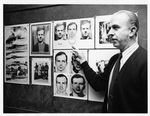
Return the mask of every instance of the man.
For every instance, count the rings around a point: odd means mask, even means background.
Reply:
[[[85,40],[92,39],[90,36],[91,32],[91,22],[88,20],[83,20],[80,22],[81,36],[81,40]]]
[[[74,74],[76,75],[73,75],[71,79],[72,89],[72,93],[70,93],[70,96],[79,97],[84,97],[85,96],[83,92],[83,91],[85,88],[85,81],[84,77],[78,74]]]
[[[49,52],[49,45],[44,42],[45,36],[45,29],[43,25],[42,27],[40,26],[38,27],[37,28],[37,38],[38,42],[33,46],[33,52],[39,52],[40,53]]]
[[[77,24],[74,22],[72,22],[68,24],[67,29],[68,37],[66,37],[70,40],[75,40],[76,39],[75,36],[76,38],[77,28]]]
[[[81,71],[81,66],[79,61],[77,61],[72,55],[71,65],[72,63],[72,71],[76,73],[82,72]]]
[[[68,62],[68,57],[65,52],[59,51],[61,52],[58,52],[55,56],[55,64],[56,68],[55,66],[56,70],[57,74],[58,72],[61,73],[65,73],[67,70],[66,69]]]
[[[119,58],[118,60],[119,55],[117,54],[112,57],[107,65],[104,70],[104,73],[98,74],[95,73],[89,66],[83,55],[74,48],[73,53],[78,61],[80,61],[83,71],[88,81],[93,88],[98,91],[101,90],[106,90],[106,94],[105,97],[102,111],[105,112],[113,112],[113,113],[117,112],[136,113],[146,113],[147,111],[147,52],[142,47],[138,45],[136,41],[137,35],[137,33],[139,29],[139,23],[138,18],[133,12],[124,10],[122,10],[113,14],[113,15],[110,21],[110,30],[108,34],[112,41],[114,46],[119,49],[122,55],[120,62],[121,63],[119,72],[117,76],[114,76],[113,72],[115,72],[119,62]]]
[[[68,84],[68,78],[63,74],[58,74],[56,77],[56,89],[57,87],[56,95],[63,95],[67,96],[68,95],[66,91]]]
[[[60,40],[65,40],[64,36],[65,38],[65,35],[66,23],[64,22],[65,23],[60,23],[56,24],[55,29],[55,41]]]

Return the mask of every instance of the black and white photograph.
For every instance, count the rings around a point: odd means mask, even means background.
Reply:
[[[53,43],[54,49],[71,49],[72,46],[76,46],[80,48],[94,48],[94,18],[84,18],[82,19],[74,19],[59,21],[54,21],[54,38]]]
[[[119,50],[117,49],[112,49],[108,50],[89,50],[89,64],[91,67],[97,74],[105,72],[104,71],[104,69],[108,63],[110,59],[114,54],[119,53]],[[88,100],[93,101],[103,102],[105,93],[105,91],[96,92],[89,84],[89,90],[88,88],[89,93],[89,97]]]
[[[56,74],[54,74],[54,80],[53,85],[54,83],[54,90],[53,88],[54,94],[54,96],[63,97],[69,97],[69,87],[70,89],[69,81],[70,79],[68,74],[58,73]]]
[[[51,70],[51,59],[49,58],[32,58],[32,84],[43,85],[51,86],[51,75],[52,77]]]
[[[70,71],[70,74],[79,74],[83,75],[84,74],[82,69],[81,66],[80,62],[76,60],[75,56],[71,53],[71,50],[70,53],[70,69],[69,67]],[[87,60],[87,50],[81,50],[81,51],[84,55]]]
[[[88,89],[87,84],[88,86],[87,81],[84,74],[74,73],[76,74],[70,75],[70,94],[69,94],[71,98],[76,99],[88,100],[87,99],[87,87]]]
[[[70,51],[68,50],[54,50],[54,64],[53,62],[54,66],[54,73],[69,73],[70,59]]]
[[[12,83],[24,84],[28,84],[29,82],[29,69],[28,65],[29,57],[29,24],[21,24],[19,25],[5,26],[5,67],[6,71],[5,76],[5,82]]]
[[[96,18],[96,36],[95,43],[96,41],[95,45],[96,43],[96,48],[114,48],[110,37],[108,35],[109,29],[110,31],[109,21],[112,15],[106,15],[102,16],[96,16],[95,20]]]
[[[79,48],[94,48],[94,17],[92,18],[88,18],[80,19],[80,43]]]
[[[31,55],[51,55],[52,53],[52,22],[44,22],[40,23],[32,23],[30,26],[30,47]]]

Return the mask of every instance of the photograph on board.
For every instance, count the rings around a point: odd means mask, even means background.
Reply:
[[[30,45],[31,55],[51,55],[52,47],[52,23],[50,22],[44,22],[42,23],[32,23],[30,26]]]
[[[32,60],[32,84],[43,85],[51,86],[51,75],[52,77],[51,70],[51,58],[45,58],[41,57],[43,58],[39,57],[41,58],[32,58],[31,62]]]
[[[29,82],[29,70],[28,64],[29,60],[28,56],[29,58],[29,24],[19,24],[21,25],[17,25],[5,26],[5,71],[5,82],[14,83],[24,84],[28,84]]]

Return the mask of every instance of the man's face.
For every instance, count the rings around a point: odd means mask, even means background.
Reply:
[[[74,78],[73,81],[72,87],[73,85],[73,91],[78,94],[83,92],[83,88],[84,86],[83,82],[83,78]]]
[[[65,77],[58,77],[56,81],[56,85],[58,92],[62,93],[66,92],[67,85],[67,81]]]
[[[90,24],[88,23],[86,23],[82,25],[81,28],[81,32],[83,37],[88,37],[90,32]]]
[[[57,27],[56,32],[55,32],[59,39],[60,38],[61,39],[64,35],[65,34],[64,25],[61,25]]]
[[[55,63],[57,68],[57,71],[61,71],[60,72],[64,71],[67,64],[66,57],[63,53],[62,55],[57,56]]]
[[[118,15],[120,14],[117,14],[113,15],[113,16],[110,22],[110,27],[111,27],[109,32],[108,35],[110,37],[114,47],[116,47],[121,50],[124,50],[129,47],[130,43],[129,32],[130,34],[130,28],[128,22],[127,24],[128,18],[125,14],[122,14]]]
[[[41,30],[37,32],[38,42],[41,42],[39,43],[43,42],[43,41],[45,37],[44,30]]]
[[[77,71],[81,70],[81,67],[80,62],[79,62],[75,60],[71,61],[73,62],[73,65]]]
[[[67,31],[69,36],[69,38],[73,38],[75,35],[77,31],[76,26],[77,25],[73,24],[69,26]]]

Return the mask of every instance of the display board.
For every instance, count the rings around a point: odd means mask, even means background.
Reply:
[[[72,46],[77,47],[84,55],[86,59],[94,70],[98,73],[103,72],[102,66],[104,68],[108,62],[110,57],[119,51],[113,47],[110,38],[108,37],[109,25],[109,21],[112,15],[106,15],[104,16],[97,16],[89,18],[74,19],[44,22],[37,22],[29,24],[9,26],[5,26],[6,55],[6,77],[5,82],[20,83],[30,84],[34,85],[38,85],[51,86],[53,81],[53,97],[60,97],[76,99],[95,101],[103,102],[104,95],[104,91],[99,92],[95,92],[88,83],[79,63],[72,55]],[[24,68],[20,66],[24,64]]]

